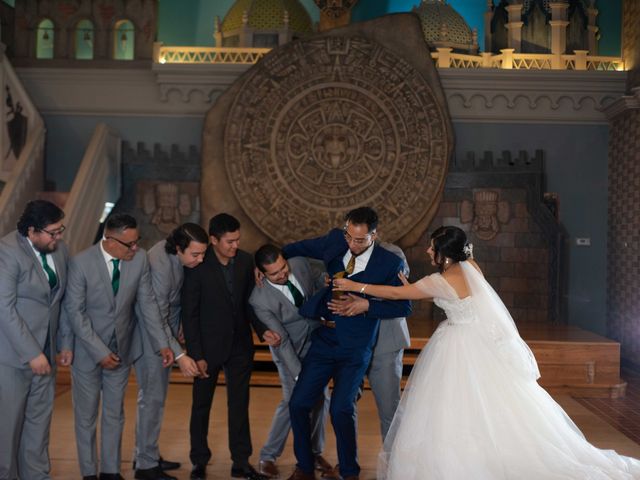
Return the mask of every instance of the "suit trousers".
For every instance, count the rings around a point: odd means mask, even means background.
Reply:
[[[228,428],[228,436],[229,448],[234,468],[246,468],[249,464],[249,458],[252,453],[249,419],[249,387],[251,374],[253,366],[253,349],[234,342],[230,356],[223,365],[213,365],[208,361],[208,370],[209,378],[204,379],[194,378],[192,394],[192,408],[190,422],[190,438],[191,442],[190,459],[193,465],[199,464],[206,465],[212,456],[207,440],[211,407],[218,377],[220,370],[224,371],[227,390]]]
[[[290,372],[281,361],[274,359],[280,378],[283,397],[275,411],[267,440],[260,452],[260,459],[274,461],[282,455],[291,426],[289,411],[289,401],[296,382]],[[311,414],[311,442],[314,455],[321,455],[324,449],[325,433],[325,420],[328,413],[330,398],[328,386],[324,390],[324,395],[318,402]]]
[[[75,429],[79,463],[82,476],[96,475],[98,471],[102,473],[115,474],[120,473],[122,432],[124,424],[124,412],[123,403],[131,367],[127,365],[122,365],[111,371],[98,366],[87,372],[80,370],[76,367],[72,367],[72,393],[74,409]],[[96,430],[101,395],[102,397],[101,428],[100,470],[98,470],[98,465],[96,441]]]
[[[49,440],[50,425],[55,394],[55,366],[51,375],[41,376],[36,375],[29,369],[20,369],[0,364],[0,412],[2,412],[2,428],[0,428],[0,479],[22,479],[37,480],[50,479]]]
[[[171,368],[163,367],[161,357],[148,349],[145,349],[145,353],[135,361],[134,366],[138,388],[136,426],[136,440],[134,458],[138,469],[149,469],[158,465],[160,456],[158,443],[160,434]]]
[[[401,386],[403,353],[404,349],[382,353],[374,353],[368,370],[367,375],[376,402],[380,423],[381,434],[383,443],[389,429],[399,403],[401,396]]]
[[[314,457],[311,442],[310,414],[320,398],[330,379],[334,380],[334,386],[330,404],[330,412],[332,423],[336,436],[336,444],[340,466],[340,473],[343,477],[359,475],[360,469],[357,460],[357,438],[355,412],[355,403],[358,392],[371,358],[371,347],[346,349],[339,346],[335,330],[327,327],[321,327],[313,333],[311,346],[303,361],[302,369],[290,400],[290,410],[291,424],[294,435],[294,449],[298,467],[304,472],[311,475],[314,471]]]

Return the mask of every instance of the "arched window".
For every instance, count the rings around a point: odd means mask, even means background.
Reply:
[[[84,19],[78,22],[76,26],[75,39],[75,58],[82,60],[93,60],[94,33],[94,28],[93,23],[89,20]]]
[[[54,25],[52,21],[48,19],[43,19],[38,25],[36,33],[37,36],[36,41],[36,58],[41,59],[54,59]]]
[[[114,30],[114,59],[123,60],[130,60],[134,59],[135,31],[132,22],[128,20],[121,20],[116,22]]]

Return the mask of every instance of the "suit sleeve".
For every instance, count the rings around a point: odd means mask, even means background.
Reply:
[[[255,286],[255,281],[253,269],[252,267],[248,273],[246,283],[247,287],[245,307],[245,314],[261,341],[264,341],[264,335],[265,331],[269,330],[269,327],[263,323],[256,313],[250,302],[251,295]]]
[[[38,356],[42,351],[38,343],[32,334],[29,328],[16,309],[17,293],[17,287],[20,275],[20,268],[19,263],[15,256],[7,252],[2,251],[0,255],[0,333],[7,338],[18,355],[20,362],[26,363]]]
[[[260,305],[252,297],[249,302],[253,308],[258,319],[270,330],[279,334],[281,339],[280,345],[276,347],[271,347],[273,352],[289,371],[294,378],[298,376],[301,369],[301,365],[300,361],[287,332],[278,318],[272,311],[265,307]]]
[[[136,300],[138,306],[141,313],[145,328],[154,351],[157,352],[161,349],[169,346],[169,340],[165,331],[163,323],[167,324],[165,319],[161,318],[160,312],[153,293],[149,265],[146,254],[143,254],[143,270],[138,284]]]
[[[201,339],[200,320],[200,307],[201,285],[200,271],[202,267],[197,267],[193,269],[185,269],[185,274],[181,296],[181,318],[186,345],[188,355],[197,361],[204,359],[204,352]]]
[[[283,256],[287,259],[299,256],[323,260],[330,241],[330,234],[324,236],[311,239],[308,239],[292,243],[284,246],[282,250]]]
[[[63,300],[64,313],[63,317],[68,324],[65,328],[70,328],[76,339],[84,344],[85,348],[96,364],[113,352],[104,344],[93,328],[92,322],[86,312],[86,303],[87,281],[86,276],[78,261],[74,257],[69,265],[67,282],[64,301]]]
[[[365,314],[367,318],[376,319],[394,319],[398,317],[406,317],[410,315],[411,311],[411,302],[408,300],[386,300],[375,297],[368,297],[369,303],[369,309]],[[403,285],[398,277],[398,273],[404,270],[401,260],[399,259],[390,270],[384,283],[385,285],[398,286]]]
[[[172,286],[170,280],[171,277],[161,268],[156,268],[152,262],[149,262],[150,275],[153,295],[158,306],[162,328],[172,351],[176,357],[183,352],[179,343],[174,337],[168,322],[170,311],[170,302]]]

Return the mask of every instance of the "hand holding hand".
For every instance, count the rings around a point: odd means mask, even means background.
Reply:
[[[195,377],[199,375],[200,371],[198,366],[196,362],[192,358],[185,354],[176,360],[183,376],[188,377]]]
[[[73,358],[73,352],[69,350],[63,350],[57,355],[56,359],[56,363],[60,366],[70,366],[72,362]]]
[[[47,358],[42,352],[37,356],[28,362],[30,367],[31,367],[32,371],[35,375],[47,375],[51,373],[51,367]]]
[[[169,347],[165,347],[165,348],[160,349],[160,355],[162,358],[162,365],[166,368],[172,365],[174,360],[174,355],[172,351]]]
[[[99,362],[101,367],[105,369],[112,370],[116,368],[120,365],[120,360],[118,356],[114,353],[112,351],[110,354],[105,357]]]
[[[330,311],[335,314],[343,316],[353,316],[361,314],[369,310],[369,301],[365,298],[351,294],[341,296],[339,299],[333,299],[327,304]]]
[[[207,373],[208,365],[206,361],[207,360],[202,359],[197,361],[196,362],[199,372],[197,376],[200,378],[209,378],[208,371]]]
[[[281,342],[281,338],[279,334],[278,333],[271,330],[266,330],[263,334],[263,338],[266,343],[270,346],[275,347],[279,346]]]

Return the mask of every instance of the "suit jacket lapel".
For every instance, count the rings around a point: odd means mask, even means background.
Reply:
[[[101,283],[105,292],[105,297],[108,298],[114,308],[115,306],[115,299],[113,292],[109,271],[107,266],[101,249],[99,243],[94,246],[93,256],[94,258],[94,264]]]
[[[224,292],[222,296],[231,306],[231,296],[228,289],[226,280],[224,274],[222,270],[222,266],[215,257],[215,254],[211,248],[211,253],[212,257],[208,261],[208,267],[210,270],[213,281],[212,290],[209,294],[214,294],[213,292]]]
[[[35,269],[38,273],[39,277],[44,284],[46,284],[46,287],[50,289],[48,278],[45,272],[42,264],[40,258],[37,257],[27,238],[18,233],[15,234],[18,235],[18,241],[21,247],[29,257],[34,264],[35,265]]]

